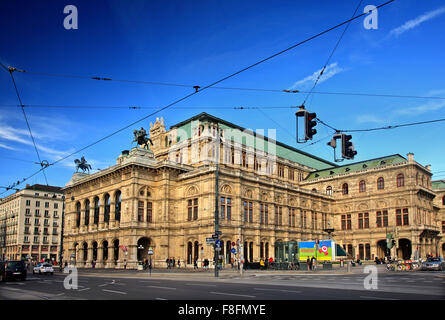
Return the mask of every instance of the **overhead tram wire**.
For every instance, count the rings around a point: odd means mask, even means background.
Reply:
[[[42,165],[42,169],[44,169],[43,163],[40,157],[40,155],[34,139],[30,125],[25,111],[23,105],[17,86],[14,78],[13,73],[16,69],[9,66],[8,70],[10,74],[16,93],[18,99],[20,104],[20,106],[24,116],[30,136],[40,164]],[[46,174],[44,170],[42,170],[45,179],[46,185],[49,185],[48,182]]]
[[[312,89],[310,91],[307,95],[302,105],[304,106],[308,98],[318,83],[320,79],[327,67],[334,53],[338,47],[344,35],[349,27],[351,21],[349,21],[346,25],[341,35],[333,49],[330,54],[328,58],[320,72],[316,80],[313,85]],[[353,18],[361,5],[362,1],[363,0],[360,0],[360,1],[353,14],[352,16]]]
[[[71,105],[73,106],[61,105],[23,105],[23,107],[28,108],[57,108],[80,109],[131,109],[135,110],[146,109],[156,109],[160,107],[148,106],[79,106]],[[299,108],[296,106],[270,106],[266,107],[244,106],[236,106],[232,107],[224,106],[183,106],[181,107],[174,107],[177,109],[183,109],[187,110],[196,109],[216,109],[245,110],[272,109],[292,109]],[[0,107],[20,107],[19,105],[9,104],[0,104]]]
[[[70,157],[75,154],[80,152],[105,140],[118,133],[123,131],[148,118],[172,106],[189,98],[198,93],[216,85],[239,74],[276,57],[301,45],[312,40],[321,36],[344,25],[365,15],[372,11],[380,8],[395,1],[396,0],[390,0],[382,4],[367,12],[361,14],[357,16],[345,21],[340,23],[317,34],[295,44],[289,47],[270,56],[259,61],[240,70],[218,80],[202,88],[198,88],[193,92],[149,114],[127,125],[122,128],[115,131],[96,141],[91,143],[48,165],[48,167],[56,164]],[[109,80],[105,78],[106,79],[98,79],[101,80]],[[38,172],[42,170],[42,167]]]

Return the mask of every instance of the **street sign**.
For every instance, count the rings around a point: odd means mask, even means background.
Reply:
[[[213,245],[216,241],[216,239],[212,238],[206,238],[206,243],[209,245]]]
[[[148,255],[153,255],[153,250],[151,249],[148,250]]]
[[[235,246],[235,242],[232,242],[232,246]]]
[[[236,254],[236,249],[234,248],[232,248],[231,251],[233,254]]]
[[[212,236],[213,239],[218,239],[218,235],[214,234]]]
[[[222,235],[222,231],[216,231],[215,234]]]
[[[215,244],[216,244],[217,247],[221,247],[221,240],[216,240]]]

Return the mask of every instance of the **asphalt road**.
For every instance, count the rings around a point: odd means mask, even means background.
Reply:
[[[203,273],[184,272],[178,273],[153,273],[151,277],[146,273],[125,271],[115,272],[84,270],[80,269],[78,275],[78,288],[68,290],[63,287],[66,274],[44,275],[28,275],[27,281],[10,281],[0,284],[0,300],[144,300],[311,300],[315,299],[334,300],[350,299],[359,300],[409,300],[414,299],[445,300],[445,272],[378,272],[377,282],[367,282],[377,284],[373,289],[366,290],[364,284],[365,277],[369,274],[357,273],[308,273],[296,274],[291,272],[271,273],[264,272],[246,273],[242,278],[236,273],[222,273],[220,278],[214,279],[211,272]]]

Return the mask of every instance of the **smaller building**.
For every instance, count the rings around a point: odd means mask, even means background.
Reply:
[[[7,260],[32,259],[37,261],[47,258],[57,263],[59,254],[61,235],[62,212],[63,208],[63,194],[60,187],[35,184],[31,186],[27,184],[24,189],[0,200],[0,259]]]

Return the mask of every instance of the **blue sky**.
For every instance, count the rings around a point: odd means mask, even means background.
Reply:
[[[30,71],[198,85],[202,87],[290,46],[351,17],[359,1],[192,1],[18,1],[0,2],[0,62]],[[445,4],[441,0],[424,2],[398,0],[378,10],[378,30],[365,30],[362,17],[352,22],[315,91],[346,92],[445,97],[443,53],[445,49]],[[301,105],[306,94],[296,94],[208,89],[138,125],[148,128],[149,122],[163,116],[167,127],[204,111],[244,127],[254,129],[277,129],[278,140],[333,162],[333,151],[326,144],[332,131],[319,124],[313,141],[326,137],[320,142],[310,146],[295,143],[295,109],[233,110],[228,107],[284,107]],[[14,73],[24,105],[133,106],[162,107],[191,92],[189,88],[39,76],[30,74]],[[154,110],[25,108],[42,158],[52,162],[148,114]],[[312,94],[306,104],[307,108],[333,127],[341,129],[359,129],[444,118],[445,100]],[[247,71],[220,84],[229,87],[309,90],[313,84],[314,76],[322,68],[343,30],[339,28]],[[403,156],[412,151],[417,161],[424,165],[431,164],[435,179],[445,178],[445,164],[444,121],[433,124],[373,132],[354,133],[352,140],[358,153],[353,162],[398,153]],[[39,170],[37,158],[20,108],[0,106],[0,186],[7,186]],[[49,185],[65,185],[75,170],[73,160],[85,156],[95,170],[114,164],[121,150],[131,148],[133,127],[46,170]],[[9,74],[0,70],[0,105],[18,104]],[[65,5],[75,5],[78,10],[78,30],[66,30],[63,26]],[[46,183],[41,172],[25,183]],[[362,13],[366,4],[378,5],[384,2],[363,1],[357,13]]]

